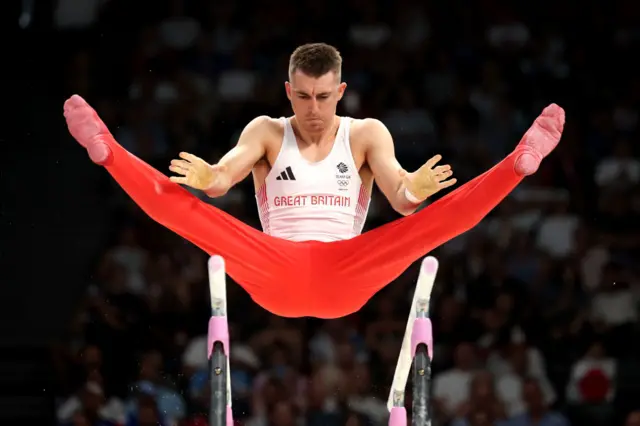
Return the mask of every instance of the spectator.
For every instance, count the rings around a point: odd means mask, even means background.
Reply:
[[[382,426],[387,422],[388,412],[386,401],[376,397],[374,393],[374,387],[370,375],[369,365],[365,363],[358,363],[352,371],[348,381],[348,385],[350,389],[349,396],[347,403],[351,410],[360,415],[358,422],[363,420],[369,418],[374,426]]]
[[[567,389],[567,401],[577,404],[582,403],[594,404],[613,401],[615,393],[615,387],[614,383],[617,372],[617,365],[616,360],[607,356],[603,343],[599,341],[595,341],[589,348],[584,356],[573,365],[570,380]]]
[[[157,403],[152,390],[142,390],[138,396],[136,402],[136,411],[130,411],[127,421],[126,426],[166,426],[173,423],[169,422],[160,414]]]
[[[574,247],[575,235],[580,225],[579,219],[576,215],[569,212],[570,202],[568,198],[567,199],[559,200],[555,204],[553,213],[545,218],[539,228],[537,239],[537,244],[539,248],[555,258],[562,257],[567,257],[573,253]]]
[[[171,385],[164,380],[162,369],[163,362],[162,355],[156,351],[149,351],[142,356],[140,363],[140,369],[137,381],[133,384],[134,394],[127,403],[130,416],[140,422],[142,413],[145,418],[153,418],[149,409],[149,405],[151,400],[157,406],[156,411],[161,413],[165,421],[171,424],[180,420],[186,416],[186,409],[185,402],[180,394],[173,390]],[[141,413],[140,408],[145,408],[145,412]]]
[[[111,261],[124,268],[127,274],[127,290],[135,294],[140,294],[145,290],[146,284],[144,278],[144,274],[149,258],[148,252],[140,245],[137,227],[129,226],[122,229],[119,236],[117,245],[112,249],[105,260],[106,262]]]
[[[459,406],[456,412],[456,417],[453,421],[453,425],[457,425],[461,426],[473,423],[480,413],[487,417],[492,422],[500,422],[506,419],[507,416],[503,402],[495,392],[495,388],[494,379],[490,372],[484,371],[480,371],[475,374],[470,385],[469,397],[464,403]]]
[[[640,161],[632,156],[632,147],[629,141],[623,139],[618,141],[615,145],[612,156],[604,159],[597,165],[595,179],[597,184],[603,187],[628,187],[640,183]]]
[[[513,417],[522,414],[525,410],[525,404],[523,390],[524,385],[529,378],[535,377],[539,382],[540,387],[543,393],[544,401],[547,406],[552,406],[556,400],[556,395],[547,378],[545,372],[540,369],[535,367],[535,362],[532,362],[527,346],[521,343],[509,345],[507,352],[509,366],[507,371],[503,374],[499,376],[497,383],[497,392],[500,397],[505,403],[508,416]]]
[[[434,408],[436,412],[445,419],[452,419],[460,408],[461,404],[465,403],[469,398],[470,386],[477,364],[475,352],[475,347],[469,343],[461,343],[455,348],[454,359],[454,367],[435,376],[433,392],[434,396]]]
[[[548,406],[544,401],[543,393],[538,381],[535,379],[527,379],[523,386],[523,398],[525,402],[526,408],[525,412],[512,418],[507,424],[507,426],[569,426],[568,420],[560,413],[550,410]]]
[[[85,422],[94,426],[119,426],[123,424],[125,419],[124,405],[116,398],[106,399],[101,385],[93,380],[84,384],[76,394],[65,401],[59,408],[57,414],[59,425],[62,426],[81,424]]]

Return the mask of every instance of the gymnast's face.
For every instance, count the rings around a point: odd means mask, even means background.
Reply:
[[[341,83],[337,74],[332,71],[317,78],[307,75],[297,69],[290,77],[290,82],[285,82],[285,89],[298,123],[306,132],[313,133],[323,132],[332,126],[338,103],[342,98],[346,87],[346,83]]]

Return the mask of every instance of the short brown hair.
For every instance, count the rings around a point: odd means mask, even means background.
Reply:
[[[331,71],[335,72],[339,80],[341,73],[342,59],[338,50],[333,46],[323,43],[310,43],[299,46],[295,49],[290,58],[289,65],[289,77],[298,70],[309,76],[317,78]]]

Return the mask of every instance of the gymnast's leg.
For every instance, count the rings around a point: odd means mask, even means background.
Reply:
[[[354,308],[343,316],[356,310],[377,291],[399,276],[414,262],[439,246],[475,226],[527,176],[534,173],[542,160],[557,146],[563,130],[565,117],[563,110],[555,104],[545,109],[525,134],[514,151],[494,167],[421,211],[382,226],[352,239],[327,244],[318,255],[325,262],[329,262],[337,275],[335,279],[326,279],[325,283],[350,283],[334,290],[338,294],[345,294],[344,301],[345,305],[352,297]],[[327,309],[337,309],[335,301]]]
[[[292,270],[297,261],[291,257],[295,251],[292,242],[271,237],[245,224],[224,212],[202,201],[132,154],[118,144],[97,114],[81,97],[75,95],[65,102],[64,113],[71,134],[88,152],[91,159],[105,168],[131,197],[151,218],[195,244],[210,254],[219,254],[225,258],[229,274],[254,296],[258,288],[273,288],[272,283],[282,279],[282,271]]]

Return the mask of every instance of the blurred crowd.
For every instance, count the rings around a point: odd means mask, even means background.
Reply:
[[[343,55],[347,93],[340,106],[341,115],[381,118],[394,135],[399,161],[409,170],[440,152],[463,183],[491,166],[513,148],[543,106],[555,101],[567,110],[567,124],[561,144],[554,154],[480,225],[432,253],[441,261],[431,308],[435,339],[431,404],[435,426],[640,426],[640,288],[638,263],[640,248],[640,162],[637,142],[640,105],[640,74],[632,59],[640,41],[640,11],[635,1],[604,2],[400,1],[287,1],[175,0],[129,2],[122,0],[57,0],[51,16],[60,50],[65,56],[65,94],[79,93],[93,104],[122,145],[166,173],[170,158],[183,149],[215,162],[234,143],[243,126],[256,115],[289,115],[283,88],[289,54],[300,43],[319,40],[337,45]],[[206,426],[209,400],[206,343],[209,309],[205,253],[150,221],[105,174],[99,189],[113,215],[113,241],[100,255],[67,335],[55,346],[59,424],[66,426]],[[332,321],[278,318],[261,309],[232,281],[228,286],[234,419],[248,426],[383,426],[387,421],[386,403],[418,271],[413,267],[352,316]],[[201,198],[258,227],[252,183],[246,182],[219,200]],[[367,230],[396,218],[381,195],[374,193]]]

